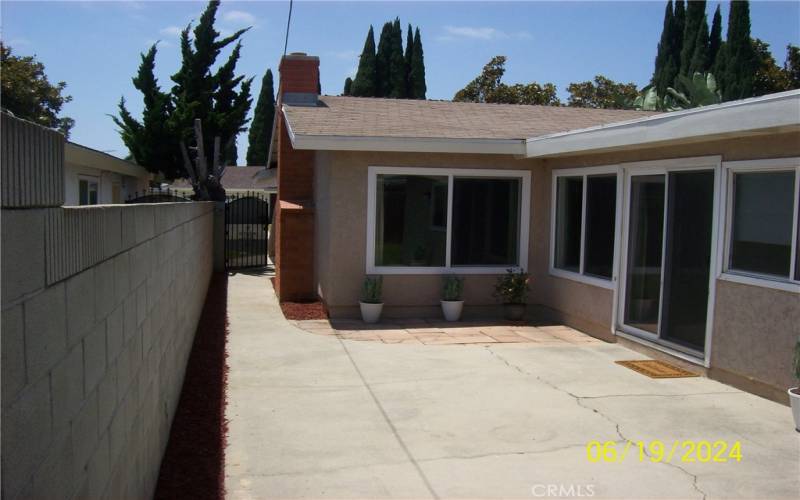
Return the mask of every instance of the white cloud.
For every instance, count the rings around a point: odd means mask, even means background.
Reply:
[[[452,41],[461,39],[484,40],[515,39],[519,40],[526,39],[532,39],[532,35],[525,31],[519,31],[510,33],[491,27],[453,26],[444,26],[444,34],[436,38],[441,41]]]
[[[255,16],[248,12],[240,10],[233,10],[223,13],[223,20],[229,23],[243,25],[255,25],[257,20]]]
[[[184,28],[172,25],[174,26],[168,26],[159,30],[159,33],[164,36],[179,37]]]

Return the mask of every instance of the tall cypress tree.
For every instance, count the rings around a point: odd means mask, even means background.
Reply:
[[[426,99],[426,89],[424,55],[419,27],[415,31],[410,69],[410,73],[411,89],[409,93],[409,98],[420,99]]]
[[[343,93],[344,96],[350,96],[351,94],[353,81],[351,77],[347,77],[344,84]]]
[[[709,42],[706,71],[711,70],[713,71],[713,67],[722,44],[721,29],[722,19],[719,5],[717,5],[713,18],[709,38]]]
[[[706,18],[706,0],[689,0],[686,13],[686,20],[683,32],[682,47],[680,57],[680,74],[688,75],[692,74],[690,68],[695,51],[695,47],[698,40],[698,32]],[[706,25],[706,40],[707,36],[707,23]]]
[[[723,53],[725,58],[723,71],[721,75],[720,84],[723,100],[727,101],[751,97],[753,93],[753,82],[758,63],[750,36],[750,25],[749,2],[745,0],[732,0],[728,22],[727,39]]]
[[[392,45],[393,27],[393,23],[387,22],[383,26],[379,40],[376,54],[375,75],[375,82],[376,86],[375,97],[383,97],[388,95],[391,89],[390,74]]]
[[[373,97],[377,95],[376,68],[376,57],[373,27],[370,26],[364,46],[359,60],[359,64],[356,76],[352,83],[350,95],[361,97]]]
[[[228,164],[236,163],[235,137],[245,129],[246,116],[251,104],[250,89],[252,80],[234,75],[241,48],[238,42],[226,62],[214,72],[213,68],[222,49],[237,41],[248,29],[242,29],[222,39],[214,27],[215,17],[219,4],[219,0],[211,0],[193,31],[191,23],[182,31],[180,41],[182,59],[180,68],[172,77],[174,85],[169,93],[161,92],[152,76],[156,46],[144,57],[134,86],[143,93],[145,101],[142,123],[133,118],[122,100],[119,110],[119,117],[115,119],[122,138],[137,163],[160,172],[169,179],[186,176],[180,146],[183,141],[188,147],[194,144],[194,119],[201,119],[204,134],[203,145],[208,155],[212,153],[215,137],[219,137],[223,146],[223,161]]]
[[[269,160],[267,157],[270,144],[275,111],[274,85],[272,72],[269,68],[263,77],[261,88],[248,135],[248,148],[246,158],[246,162],[248,166],[268,166]]]
[[[411,79],[411,68],[413,52],[413,43],[414,41],[412,27],[409,22],[407,33],[405,51],[404,59],[406,74],[405,73],[406,89],[406,97],[410,98],[414,98]]]
[[[666,65],[671,53],[671,37],[673,26],[673,5],[672,0],[668,0],[666,5],[661,36],[657,49],[654,71],[651,82],[657,88],[659,95],[663,94],[667,88],[663,83],[663,76]]]
[[[686,74],[691,77],[696,72],[704,73],[708,70],[709,62],[709,34],[707,21],[704,15],[696,34],[696,39],[694,43],[694,50]]]
[[[397,17],[392,25],[390,44],[389,73],[389,83],[387,90],[386,96],[392,98],[405,98],[407,89],[407,69],[403,52],[402,29],[399,19]]]

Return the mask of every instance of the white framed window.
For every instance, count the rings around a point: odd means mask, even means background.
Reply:
[[[89,176],[79,176],[78,182],[79,192],[79,205],[98,205],[98,178]]]
[[[371,166],[368,171],[367,242],[366,273],[371,274],[441,274],[455,272],[462,274],[501,274],[511,267],[527,267],[530,214],[530,172],[512,170],[396,167]]]
[[[720,279],[796,292],[800,292],[800,171],[800,158],[723,162],[725,180],[725,235],[723,261]]]
[[[572,169],[560,169],[552,171],[550,262],[550,271],[552,275],[575,280],[606,288],[613,288],[620,211],[619,198],[621,177],[619,173],[619,167],[615,165]]]

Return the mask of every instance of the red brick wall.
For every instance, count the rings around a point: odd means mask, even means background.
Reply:
[[[314,300],[316,296],[314,285],[314,214],[313,193],[314,151],[295,150],[291,145],[283,115],[279,113],[276,132],[278,136],[278,201],[275,214],[276,226],[276,270],[275,289],[280,301],[297,301]],[[285,57],[280,66],[281,92],[318,93],[319,63],[317,58],[295,57],[289,56]]]
[[[280,75],[280,84],[281,92],[313,93],[314,94],[318,93],[319,73],[319,60],[315,58],[294,58],[290,55],[283,59],[279,67]]]

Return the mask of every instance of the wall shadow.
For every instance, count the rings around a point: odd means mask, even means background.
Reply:
[[[171,426],[168,444],[162,462],[153,499],[224,499],[224,455],[227,426],[225,418],[227,371],[227,354],[226,347],[228,332],[227,297],[228,277],[226,273],[214,273],[211,279],[187,366],[179,403]]]

